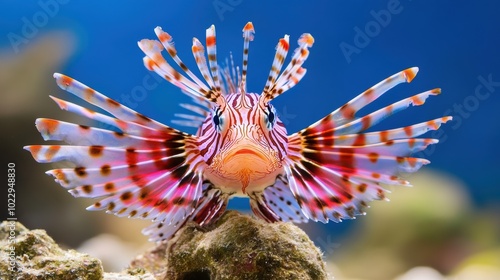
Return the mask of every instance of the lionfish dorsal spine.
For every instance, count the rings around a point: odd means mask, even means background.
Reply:
[[[255,31],[252,23],[250,22],[249,22],[244,26],[243,31],[244,44],[243,49],[243,58],[241,75],[241,79],[239,87],[241,94],[242,98],[242,102],[245,98],[243,97],[246,92],[247,71],[248,67],[249,42],[253,40]]]
[[[262,107],[265,107],[270,101],[293,87],[303,78],[306,73],[306,68],[301,67],[308,57],[309,53],[308,48],[312,47],[314,40],[313,36],[307,33],[301,35],[298,41],[299,47],[296,48],[290,62],[287,66],[274,82],[269,84],[268,91],[265,87],[258,104]],[[284,54],[283,61],[287,53],[284,49],[288,49],[288,44],[287,40],[280,39],[275,57],[275,63],[273,60],[273,65],[279,65],[280,70],[282,62],[280,62],[282,54]],[[276,74],[270,74],[271,79]],[[273,66],[270,71],[273,72]],[[279,72],[279,70],[275,70]]]
[[[210,70],[215,87],[213,90],[215,91],[215,97],[218,98],[221,94],[221,80],[218,73],[220,73],[217,58],[216,34],[215,26],[213,25],[206,30],[206,39],[207,53]]]
[[[187,75],[201,88],[200,91],[205,92],[209,92],[210,90],[181,60],[178,55],[174,45],[173,39],[167,32],[163,31],[161,27],[156,27],[154,31],[160,41],[167,51],[168,53],[181,69],[186,72]]]
[[[263,91],[263,95],[267,95],[271,91],[273,90],[278,76],[280,73],[289,49],[289,35],[285,35],[282,39],[280,39],[276,47],[276,51],[274,59]]]
[[[143,39],[137,43],[146,56],[144,58],[144,63],[147,69],[155,72],[194,98],[201,97],[220,106],[225,106],[225,100],[221,93],[221,85],[219,76],[219,69],[216,60],[216,48],[215,29],[212,25],[207,31],[207,52],[209,60],[210,70],[208,72],[207,64],[204,55],[204,46],[196,39],[193,40],[193,52],[198,66],[210,88],[207,87],[201,80],[196,77],[180,59],[173,45],[171,36],[163,31],[159,28],[156,29],[157,38],[161,41]],[[161,52],[165,48],[174,60],[185,73],[189,76],[185,76],[171,66],[162,55]]]

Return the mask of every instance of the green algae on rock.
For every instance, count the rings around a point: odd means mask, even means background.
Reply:
[[[327,279],[321,252],[301,229],[291,223],[285,223],[281,222],[269,224],[234,211],[227,211],[216,224],[206,227],[200,227],[194,224],[189,224],[178,232],[175,238],[152,249],[132,262],[131,269],[143,268],[152,272],[158,279],[176,279],[180,280],[197,279]]]
[[[101,261],[86,254],[80,253],[74,250],[62,250],[44,230],[28,230],[21,223],[10,221],[5,221],[0,224],[0,279],[16,279],[29,280],[33,279],[48,280],[81,280],[92,280],[96,279],[113,280],[155,280],[154,276],[143,269],[127,270],[120,273],[104,273],[102,266]],[[12,260],[16,271],[12,271],[11,260]]]

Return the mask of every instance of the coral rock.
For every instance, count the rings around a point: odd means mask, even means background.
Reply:
[[[101,261],[88,255],[77,252],[73,250],[62,250],[44,230],[28,230],[21,223],[10,221],[5,221],[0,224],[0,279],[7,279],[30,280],[34,279],[47,280],[92,280],[96,279],[113,280],[155,280],[155,277],[150,273],[142,269],[130,270],[119,273],[104,273],[102,266]]]
[[[29,231],[24,226],[19,223],[11,221],[5,221],[0,224],[0,279],[90,279],[103,279],[103,272],[101,264],[99,260],[84,254],[79,253],[73,250],[63,251],[46,232],[42,230],[35,230]]]
[[[132,262],[131,269],[141,268],[153,272],[158,279],[176,279],[180,280],[195,279],[311,279],[327,279],[321,252],[301,229],[290,223],[277,223],[269,224],[234,211],[227,211],[215,225],[202,228],[194,224],[189,224],[178,232],[173,239],[156,247]]]

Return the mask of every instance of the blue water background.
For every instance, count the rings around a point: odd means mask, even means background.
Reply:
[[[0,1],[0,45],[5,49],[14,48],[8,34],[13,33],[21,35],[25,18],[32,22],[46,2],[58,3],[57,12],[49,16],[47,24],[39,28],[39,34],[57,30],[68,31],[76,36],[77,52],[60,72],[70,75],[115,99],[124,102],[124,95],[130,95],[149,73],[144,67],[142,61],[143,54],[137,46],[137,41],[144,38],[155,38],[153,27],[161,26],[173,36],[179,55],[190,68],[197,71],[190,51],[193,36],[204,42],[205,30],[212,24],[216,24],[219,62],[232,51],[237,64],[241,64],[242,38],[241,30],[246,22],[252,21],[256,29],[255,40],[251,43],[248,76],[248,91],[261,92],[269,71],[278,39],[289,33],[292,49],[301,33],[309,32],[315,37],[315,43],[304,66],[309,71],[300,84],[273,102],[279,112],[286,115],[287,129],[292,132],[302,129],[340,106],[362,91],[390,75],[411,66],[420,66],[420,72],[412,84],[401,84],[363,112],[376,109],[403,98],[436,87],[442,87],[443,95],[429,98],[423,107],[410,108],[376,126],[376,130],[403,126],[451,114],[458,120],[442,127],[441,141],[426,157],[432,161],[430,168],[457,176],[469,186],[468,190],[477,205],[492,205],[500,202],[500,192],[498,174],[500,170],[500,153],[498,148],[500,137],[500,86],[482,87],[480,93],[483,100],[479,99],[476,90],[482,78],[500,82],[500,18],[500,2],[490,1],[248,1],[63,1]],[[184,112],[176,104],[189,99],[168,82],[161,82],[139,102],[132,101],[134,109],[160,121],[169,123],[175,113]],[[375,14],[393,9],[387,24],[377,23]],[[370,34],[368,42],[355,42],[356,28]],[[341,44],[356,47],[358,52],[347,56],[342,51]],[[65,96],[63,92],[39,94]],[[465,112],[458,112],[457,106],[463,106]],[[17,47],[22,51],[28,44],[22,44]],[[245,208],[246,202],[234,206]],[[47,79],[51,79],[51,73],[47,73]]]

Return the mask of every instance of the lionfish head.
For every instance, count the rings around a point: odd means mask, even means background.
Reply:
[[[208,99],[210,108],[198,131],[200,147],[200,153],[211,170],[219,177],[231,181],[240,181],[244,190],[250,182],[255,182],[274,173],[282,167],[282,163],[287,154],[288,144],[287,132],[285,127],[278,117],[276,109],[270,104],[271,100],[296,84],[305,75],[305,69],[301,67],[308,54],[307,48],[311,46],[313,42],[312,35],[304,34],[299,41],[299,45],[290,64],[280,76],[279,75],[289,48],[288,35],[279,41],[274,61],[266,86],[261,94],[251,93],[246,93],[246,77],[248,61],[248,51],[249,43],[253,38],[254,29],[252,23],[247,23],[243,29],[244,44],[243,55],[243,67],[241,77],[234,77],[235,69],[231,72],[227,66],[224,70],[216,70],[216,63],[215,51],[210,48],[215,46],[215,30],[213,26],[207,30],[207,45],[214,86],[207,95],[213,97]],[[224,88],[216,85],[221,79],[227,84]],[[212,82],[209,75],[203,75],[208,83]],[[195,41],[194,52],[200,51]],[[222,88],[228,91],[221,94],[217,93]],[[198,57],[197,62],[202,60]]]
[[[200,143],[208,142],[207,148],[200,151],[205,161],[213,171],[222,177],[241,181],[244,187],[248,186],[250,181],[255,181],[272,173],[281,167],[281,162],[286,155],[287,145],[287,133],[283,124],[279,119],[275,109],[271,104],[261,107],[259,101],[259,95],[252,93],[247,94],[243,92],[230,95],[226,107],[215,106],[202,124],[200,132]]]

